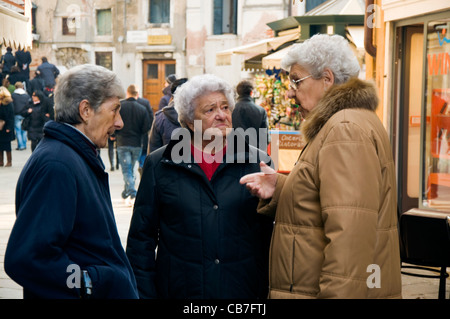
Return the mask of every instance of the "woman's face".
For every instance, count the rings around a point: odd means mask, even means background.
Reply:
[[[325,69],[325,75],[321,78],[315,80],[307,70],[298,64],[291,65],[289,76],[290,82],[305,78],[303,81],[298,82],[294,85],[291,84],[287,94],[288,98],[294,98],[295,102],[299,105],[299,109],[303,118],[306,118],[309,112],[313,110],[325,93],[325,91],[334,83],[334,77],[332,73],[329,69]]]
[[[231,112],[227,98],[222,92],[208,92],[195,100],[196,106],[194,113],[194,121],[201,121],[202,136],[205,132],[208,128],[212,135],[220,135],[225,138],[227,133],[227,129],[232,127]],[[195,132],[194,123],[188,125],[191,130]]]

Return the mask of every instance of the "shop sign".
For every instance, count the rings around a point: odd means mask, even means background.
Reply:
[[[301,149],[303,148],[305,143],[304,142],[301,134],[279,134],[279,149]]]
[[[172,39],[171,35],[149,35],[148,38],[148,45],[165,45],[170,44],[172,43]]]

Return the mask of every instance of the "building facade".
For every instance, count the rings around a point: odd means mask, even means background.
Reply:
[[[140,94],[150,100],[152,107],[156,108],[162,95],[166,77],[172,73],[180,77],[186,75],[185,68],[186,11],[185,0],[162,0],[158,1],[142,0],[97,0],[93,1],[79,0],[64,1],[60,0],[34,0],[34,46],[32,52],[34,66],[39,65],[41,57],[45,56],[63,72],[76,64],[89,63],[101,65],[117,73],[126,87],[131,84],[136,84],[140,89]]]

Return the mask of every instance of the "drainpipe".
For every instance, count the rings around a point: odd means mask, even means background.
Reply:
[[[368,20],[369,18],[372,14],[369,15],[368,8],[372,13],[372,9],[374,9],[374,0],[366,0],[365,7],[365,13],[364,34],[364,45],[366,52],[374,58],[376,57],[377,49],[373,44],[373,26],[371,29],[368,25]]]

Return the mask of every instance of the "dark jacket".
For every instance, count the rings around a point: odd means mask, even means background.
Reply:
[[[150,127],[149,132],[150,132],[154,119],[154,116],[152,108],[149,101],[147,99],[139,97],[137,100],[138,103],[144,106],[148,114],[149,119],[150,123]],[[149,135],[150,134],[143,134],[142,141],[142,154],[147,154]]]
[[[171,86],[169,85],[164,88],[162,92],[163,92],[163,96],[160,100],[158,108],[158,110],[160,110],[169,104],[170,99],[172,96],[171,90]]]
[[[13,140],[14,140],[15,136],[14,125],[14,107],[12,102],[11,102],[4,104],[0,104],[0,120],[4,120],[5,124],[2,130],[0,130],[0,142],[7,143]],[[9,132],[6,131],[9,130]]]
[[[268,129],[267,115],[266,110],[262,107],[255,104],[250,96],[240,96],[237,100],[235,107],[232,114],[232,120],[233,128],[241,128],[245,131],[249,128],[253,128],[256,130],[257,136],[258,147],[261,147],[265,149],[266,145],[262,146],[261,139],[259,132],[259,128]],[[268,139],[268,131],[266,131],[264,138]],[[246,135],[247,143],[249,141]]]
[[[1,63],[3,63],[3,67],[2,71],[3,73],[7,73],[9,74],[11,70],[11,67],[15,65],[16,63],[16,59],[12,53],[8,51],[2,56]]]
[[[79,298],[78,289],[68,287],[68,282],[75,282],[68,277],[73,273],[68,266],[78,265],[82,269],[88,271],[93,283],[92,298],[137,298],[137,293],[135,279],[118,235],[111,200],[107,173],[101,160],[92,144],[78,131],[66,124],[49,121],[44,128],[45,136],[25,165],[19,178],[16,190],[16,208],[17,218],[11,233],[5,255],[5,271],[14,280],[24,288],[24,295],[45,298]]]
[[[27,81],[27,79],[25,75],[19,71],[17,72],[11,72],[8,77],[8,79],[10,82],[10,84],[15,85],[16,82],[22,82],[22,83]]]
[[[178,114],[174,107],[173,100],[169,104],[169,105],[160,110],[155,113],[155,120],[150,133],[149,148],[150,152],[151,152],[169,143],[173,131],[181,126],[178,120]]]
[[[20,115],[23,110],[28,106],[30,101],[30,97],[26,92],[25,90],[21,89],[16,89],[12,95],[14,106],[14,111],[15,115]]]
[[[46,87],[53,88],[56,84],[55,80],[58,76],[60,72],[58,68],[54,65],[50,63],[46,62],[43,62],[42,64],[38,66],[37,71],[39,71],[39,76],[43,79],[45,86]]]
[[[177,163],[171,156],[175,146],[178,150],[178,140],[173,140],[167,145],[151,153],[146,160],[135,204],[127,242],[127,254],[134,270],[138,285],[140,296],[146,298],[214,299],[219,298],[265,298],[268,290],[268,271],[267,264],[272,224],[272,220],[262,215],[256,213],[258,199],[250,194],[244,185],[239,184],[240,177],[250,173],[259,172],[259,158],[270,161],[267,154],[257,151],[258,157],[251,164],[247,144],[247,152],[233,155],[232,163],[226,162],[226,156],[209,182],[199,165],[192,161]],[[246,163],[236,163],[238,158],[245,159]],[[155,262],[155,251],[157,247],[157,256]]]
[[[43,136],[43,128],[45,124],[48,119],[45,115],[45,111],[42,106],[42,103],[34,104],[31,102],[28,107],[22,110],[21,114],[24,118],[23,122],[30,121],[27,130],[26,128],[28,140],[40,140]],[[30,114],[28,111],[31,107],[32,111]],[[26,119],[30,116],[30,120]]]
[[[142,138],[143,134],[147,134],[150,129],[150,121],[145,107],[140,104],[133,98],[129,98],[121,101],[121,105],[120,114],[122,118],[124,125],[121,130],[116,131],[116,135],[117,147],[124,146],[142,147]]]
[[[32,61],[31,55],[29,51],[19,50],[15,52],[15,56],[17,63],[17,64],[21,71],[20,72],[25,75],[25,77],[28,81],[29,77],[29,74],[30,70],[29,66]]]

